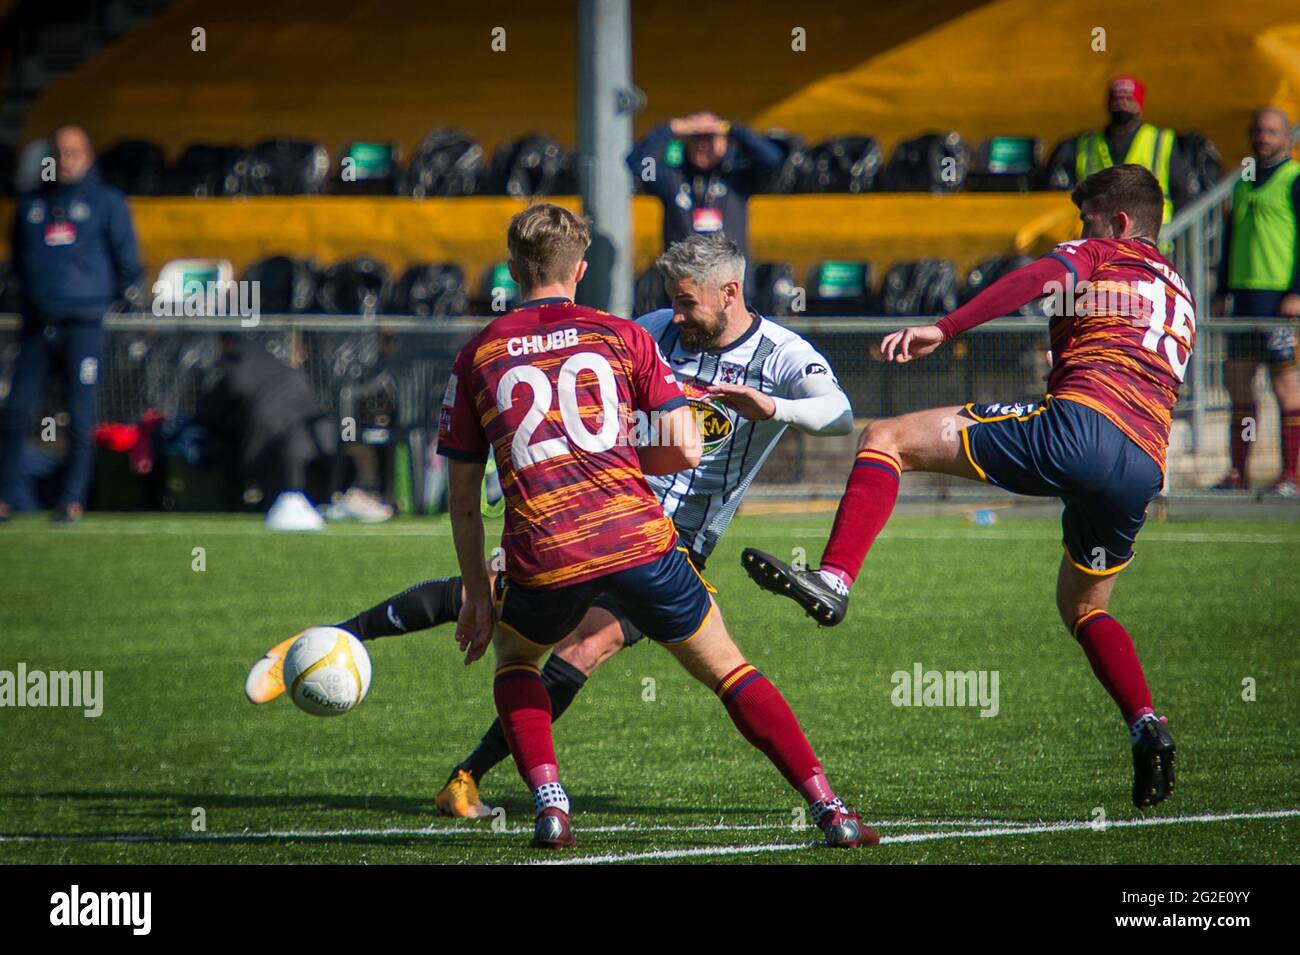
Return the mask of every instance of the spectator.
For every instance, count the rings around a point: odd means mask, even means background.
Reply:
[[[747,201],[785,160],[777,144],[739,124],[730,123],[705,110],[658,125],[630,154],[627,161],[636,180],[663,203],[663,247],[692,235],[726,232],[748,257]],[[668,147],[673,139],[681,140],[680,157],[671,154]]]
[[[51,138],[53,179],[18,197],[12,226],[11,253],[13,269],[20,283],[22,330],[12,389],[0,419],[0,521],[8,519],[26,435],[44,395],[47,375],[52,371],[61,377],[69,417],[68,448],[59,495],[51,518],[57,523],[75,522],[83,512],[93,465],[93,432],[102,341],[102,320],[106,311],[129,292],[141,273],[130,214],[123,193],[101,181],[95,169],[93,147],[85,130],[71,125],[56,129]]]
[[[1242,176],[1235,184],[1219,269],[1218,287],[1230,296],[1232,317],[1300,317],[1300,166],[1290,155],[1293,140],[1290,120],[1284,110],[1268,107],[1255,112],[1249,131],[1254,161],[1254,176]],[[1267,330],[1241,330],[1227,333],[1224,379],[1231,400],[1230,439],[1231,468],[1215,489],[1244,491],[1248,486],[1248,461],[1256,418],[1254,379],[1260,363],[1266,363],[1282,419],[1282,472],[1272,489],[1285,497],[1298,495],[1297,457],[1300,453],[1300,387],[1296,365],[1296,329],[1282,326]],[[1224,313],[1220,298],[1214,314]]]
[[[1190,170],[1180,150],[1176,134],[1172,129],[1160,128],[1142,121],[1146,95],[1143,83],[1130,76],[1120,76],[1112,80],[1108,89],[1107,106],[1110,116],[1110,123],[1103,130],[1086,132],[1058,144],[1048,163],[1053,186],[1067,190],[1093,173],[1121,162],[1143,166],[1155,175],[1165,195],[1164,222],[1169,222],[1175,209],[1186,201],[1190,192]]]
[[[216,382],[200,397],[196,420],[230,447],[237,447],[244,479],[260,488],[265,499],[274,501],[267,513],[267,526],[279,530],[318,530],[324,522],[307,495],[309,488],[322,498],[330,497],[338,479],[340,440],[338,422],[318,402],[306,374],[275,357],[262,346],[242,341],[234,333],[222,336],[222,354]],[[391,509],[354,488],[343,496],[341,516],[370,521],[383,521],[392,515]]]

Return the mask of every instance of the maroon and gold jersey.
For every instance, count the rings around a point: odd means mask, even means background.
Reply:
[[[1074,276],[1075,289],[1064,296],[1065,313],[1053,317],[1050,324],[1052,362],[1047,391],[1051,396],[1083,404],[1103,414],[1164,469],[1174,406],[1195,344],[1195,305],[1184,281],[1153,244],[1142,239],[1078,239],[1058,245],[1048,256],[1064,263]]]
[[[627,425],[638,413],[664,413],[687,403],[675,378],[651,336],[636,323],[561,300],[549,300],[515,310],[493,321],[460,351],[442,405],[438,452],[454,459],[482,461],[493,450],[507,507],[502,541],[508,578],[525,587],[550,590],[652,562],[674,546],[677,533],[646,481]]]

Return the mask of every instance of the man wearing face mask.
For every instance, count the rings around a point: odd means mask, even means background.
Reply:
[[[1163,223],[1169,223],[1175,211],[1188,197],[1189,170],[1179,148],[1175,131],[1143,122],[1146,93],[1143,83],[1131,76],[1119,76],[1112,80],[1108,88],[1107,103],[1110,121],[1104,129],[1086,132],[1058,144],[1047,166],[1054,176],[1052,185],[1058,188],[1071,188],[1094,173],[1120,163],[1140,165],[1155,174],[1164,194]]]
[[[747,200],[783,162],[782,151],[770,140],[739,124],[731,123],[705,110],[661,124],[634,148],[627,161],[636,180],[663,203],[663,248],[692,235],[707,235],[725,232],[748,257]],[[672,146],[674,139],[680,143],[680,150]]]

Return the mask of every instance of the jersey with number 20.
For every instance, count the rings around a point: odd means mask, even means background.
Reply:
[[[483,461],[492,446],[507,507],[502,541],[508,578],[525,587],[544,590],[567,586],[648,563],[674,547],[677,534],[642,472],[634,441],[628,440],[627,424],[635,413],[665,413],[687,402],[651,335],[634,322],[562,300],[520,308],[493,321],[463,348],[456,360],[442,405],[438,452],[453,459]]]

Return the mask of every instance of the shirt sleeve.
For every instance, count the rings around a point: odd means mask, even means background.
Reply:
[[[1060,243],[1042,258],[1060,261],[1074,275],[1076,282],[1088,280],[1098,265],[1104,260],[1108,250],[1104,243],[1085,239],[1077,239]]]
[[[443,399],[440,411],[437,453],[455,460],[485,462],[488,455],[488,442],[473,397],[471,385],[471,358],[477,346],[476,340],[465,347],[457,357]]]
[[[635,411],[650,412],[668,412],[687,403],[680,385],[655,341],[645,329],[636,323],[628,322],[625,337],[632,352],[634,363],[631,385]]]
[[[973,299],[936,323],[947,341],[965,331],[1002,316],[1013,314],[1023,306],[1053,292],[1049,283],[1058,283],[1064,292],[1067,271],[1075,272],[1077,282],[1090,275],[1095,264],[1091,262],[1091,253],[1076,262],[1074,253],[1059,253],[1055,250],[1036,261],[1007,274],[982,291]],[[1072,243],[1063,243],[1058,250]]]
[[[773,419],[812,435],[830,435],[847,434],[852,430],[853,420],[851,405],[835,377],[828,361],[807,341],[799,339],[779,351],[773,377],[775,388],[771,397],[775,405]]]

